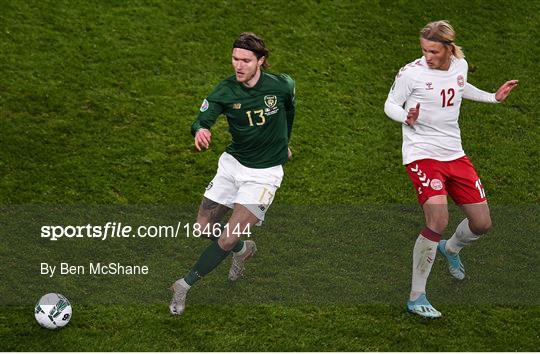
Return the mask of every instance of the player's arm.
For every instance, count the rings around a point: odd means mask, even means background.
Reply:
[[[481,90],[477,88],[473,85],[467,82],[465,85],[463,93],[463,98],[466,99],[479,102],[496,103],[503,102],[507,98],[510,93],[518,84],[518,80],[511,80],[506,82],[498,89],[496,93],[489,93],[485,91]],[[467,66],[468,69],[467,61],[463,61]]]
[[[467,82],[465,85],[463,93],[463,98],[466,99],[479,102],[496,103],[498,102],[495,96],[495,93],[489,93],[485,91],[481,90],[477,88],[473,85]]]
[[[411,126],[415,123],[418,118],[420,110],[420,105],[418,102],[415,108],[412,108],[407,111],[403,108],[405,103],[412,93],[412,88],[413,86],[411,80],[400,72],[397,76],[391,88],[384,106],[385,114],[394,121]]]
[[[479,89],[469,83],[466,83],[463,94],[463,98],[474,101],[481,102],[494,103],[498,103],[503,101],[507,98],[510,93],[518,84],[518,80],[511,80],[506,82],[498,89],[496,93],[489,93],[485,91]]]
[[[198,117],[191,127],[191,131],[194,138],[194,143],[197,150],[208,149],[212,135],[210,129],[215,123],[218,117],[223,111],[222,105],[216,101],[209,99],[205,99],[202,104],[200,110]]]
[[[295,102],[295,82],[290,76],[283,74],[283,78],[284,77],[287,84],[287,92],[286,96],[285,107],[287,123],[287,133],[288,141],[290,142],[292,131],[295,114],[296,103]],[[290,148],[288,148],[288,159],[291,159],[292,155]]]
[[[295,83],[293,79],[288,75],[282,74],[285,79],[287,86],[287,91],[285,105],[287,124],[287,132],[288,140],[290,141],[292,130],[295,114]]]

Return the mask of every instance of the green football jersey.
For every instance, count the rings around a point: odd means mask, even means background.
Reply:
[[[203,102],[198,118],[191,127],[192,134],[195,135],[196,131],[202,128],[210,129],[220,114],[225,114],[233,140],[225,150],[237,159],[242,165],[252,168],[265,168],[283,164],[288,160],[288,144],[291,134],[295,111],[295,88],[293,79],[285,74],[275,75],[261,71],[261,76],[255,87],[249,88],[237,81],[234,75],[222,81]]]

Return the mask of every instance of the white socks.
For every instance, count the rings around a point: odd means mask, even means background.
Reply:
[[[446,242],[446,249],[449,253],[453,254],[457,254],[464,246],[478,239],[480,236],[476,235],[470,230],[468,220],[466,217],[458,226],[455,232],[450,239]]]
[[[437,250],[438,242],[440,235],[429,229],[425,228],[416,240],[413,251],[412,287],[411,285],[410,301],[415,301],[421,294],[426,292],[426,284],[434,262]],[[480,238],[470,230],[468,219],[464,219],[458,226],[454,234],[446,243],[446,251],[452,254],[457,254],[466,245]]]
[[[419,235],[415,243],[413,251],[412,288],[411,286],[410,301],[416,300],[421,294],[426,292],[426,283],[432,267],[436,254],[438,242],[433,241],[421,235]]]

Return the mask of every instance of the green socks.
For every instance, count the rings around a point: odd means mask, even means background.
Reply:
[[[217,267],[228,255],[231,251],[226,251],[221,248],[217,242],[212,242],[203,252],[195,265],[192,269],[184,278],[187,284],[192,285],[197,281]]]
[[[243,239],[242,241],[241,239],[234,247],[232,250],[232,252],[236,252],[234,253],[241,251],[243,247],[244,243]]]

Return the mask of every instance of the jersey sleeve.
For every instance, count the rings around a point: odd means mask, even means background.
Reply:
[[[403,67],[396,76],[395,80],[391,88],[384,106],[384,111],[388,117],[400,123],[404,123],[407,117],[407,113],[404,108],[404,105],[408,98],[411,94],[413,89],[413,85],[411,77],[404,73]]]
[[[467,82],[465,85],[463,93],[463,98],[479,102],[495,103],[499,103],[498,102],[495,97],[495,93],[489,93],[479,89]]]
[[[287,122],[287,132],[288,140],[290,141],[295,114],[296,103],[295,102],[295,82],[289,75],[283,74],[280,76],[285,80],[286,86],[286,97],[285,106]]]
[[[196,132],[200,129],[204,128],[209,130],[214,125],[219,115],[223,113],[224,109],[223,105],[220,101],[221,92],[223,91],[223,87],[221,83],[208,97],[204,99],[199,110],[199,114],[197,118],[191,127],[191,133],[195,136]]]

